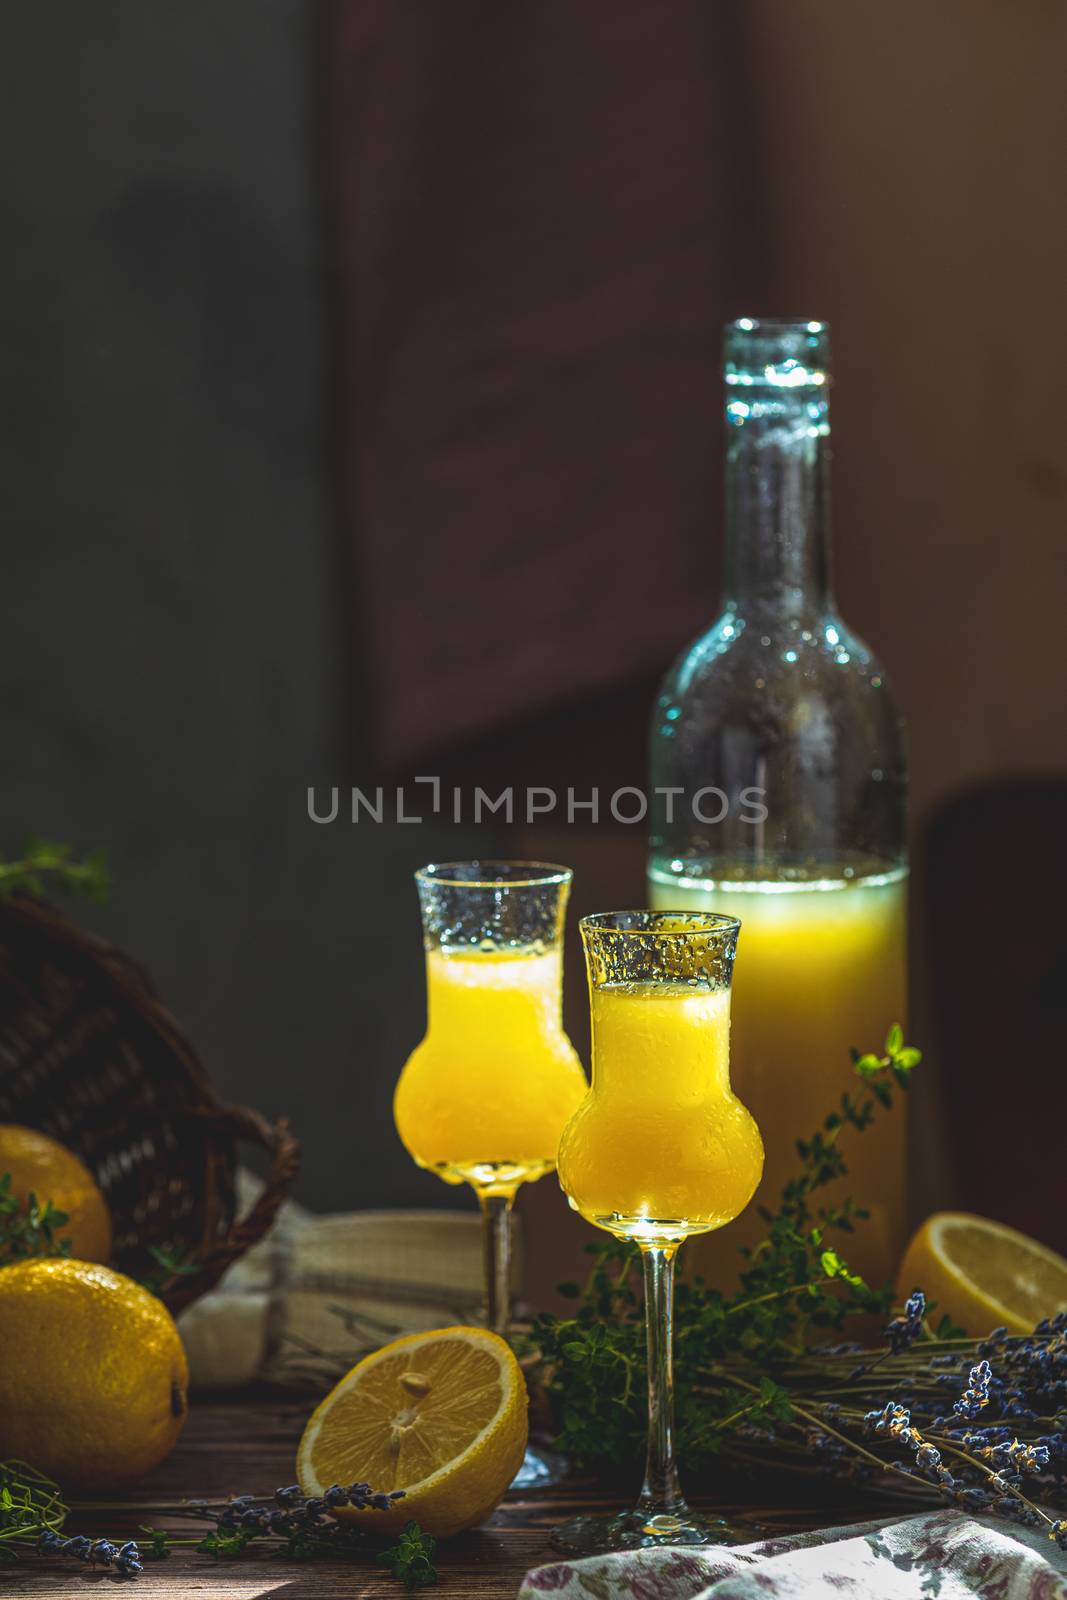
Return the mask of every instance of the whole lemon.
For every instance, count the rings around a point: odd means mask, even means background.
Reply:
[[[57,1480],[64,1487],[100,1489],[133,1482],[170,1455],[185,1422],[187,1411],[188,1365],[175,1322],[161,1302],[131,1280],[102,1265],[67,1259],[33,1259],[0,1269],[0,1458],[20,1458]]]
[[[66,1213],[68,1220],[59,1230],[60,1238],[71,1240],[71,1254],[82,1260],[106,1262],[110,1257],[112,1233],[110,1216],[106,1202],[91,1173],[81,1160],[64,1146],[44,1133],[20,1125],[0,1124],[0,1176],[9,1172],[12,1177],[12,1195],[23,1205],[31,1192],[42,1204],[49,1201],[58,1209]]]

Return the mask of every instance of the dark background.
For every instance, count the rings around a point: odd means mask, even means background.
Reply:
[[[311,824],[307,785],[394,782],[430,769],[455,782],[643,782],[645,713],[657,675],[715,605],[718,564],[718,324],[742,312],[826,317],[835,335],[836,573],[840,609],[887,663],[910,724],[914,806],[914,1033],[932,1052],[918,1132],[919,1192],[927,1204],[953,1196],[966,1072],[981,1065],[993,1088],[1011,1044],[1020,1140],[1037,1105],[1063,1106],[1058,936],[1049,913],[1061,860],[1056,789],[1035,833],[1010,802],[950,860],[940,922],[931,906],[928,831],[957,799],[992,785],[1063,781],[1064,456],[1064,8],[1056,1],[790,5],[516,4],[504,24],[498,7],[256,0],[7,0],[0,15],[0,467],[5,527],[0,639],[7,775],[0,800],[0,847],[10,854],[29,830],[109,851],[116,887],[106,910],[78,912],[146,962],[226,1096],[292,1114],[307,1147],[300,1196],[315,1207],[465,1202],[408,1163],[390,1126],[391,1084],[422,1026],[421,955],[409,870],[422,860],[489,849],[485,830]],[[642,831],[541,827],[496,840],[496,847],[575,862],[578,909],[642,895]],[[495,391],[452,327],[481,247],[464,217],[503,240],[497,272],[465,302],[472,326],[509,327],[508,284],[583,337],[498,343],[510,388]],[[467,648],[478,627],[478,583],[497,552],[516,596],[512,677]],[[1038,928],[998,1009],[998,959],[988,944],[959,945],[992,900],[1017,928]],[[930,1002],[930,977],[949,961],[958,1017],[979,1006],[977,1064]],[[520,472],[510,515],[507,469],[534,415],[561,419],[555,446]],[[476,686],[451,724],[431,689],[457,659]],[[545,1183],[524,1202],[549,1234],[565,1226],[561,1198]],[[589,281],[563,296],[556,270],[584,249]],[[467,452],[485,432],[497,447],[493,474]],[[537,215],[564,194],[586,221]],[[403,118],[432,103],[423,145]],[[507,151],[527,164],[510,183]]]

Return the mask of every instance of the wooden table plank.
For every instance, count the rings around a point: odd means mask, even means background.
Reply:
[[[259,1397],[254,1402],[202,1403],[195,1406],[177,1451],[130,1496],[139,1507],[122,1516],[80,1515],[71,1531],[133,1537],[141,1521],[192,1534],[197,1525],[153,1514],[148,1508],[196,1497],[218,1499],[244,1492],[268,1498],[276,1487],[292,1481],[295,1447],[309,1410],[306,1402]],[[579,1482],[508,1498],[485,1528],[442,1544],[434,1561],[440,1574],[438,1586],[425,1592],[428,1600],[511,1600],[528,1568],[556,1558],[547,1540],[553,1527],[577,1512],[619,1509],[620,1497]],[[177,1600],[192,1595],[208,1600],[403,1600],[404,1590],[385,1570],[364,1562],[315,1560],[307,1564],[281,1560],[254,1550],[236,1563],[218,1563],[189,1549],[177,1552],[163,1563],[150,1563],[130,1591],[142,1600]],[[120,1580],[67,1562],[30,1556],[16,1566],[0,1566],[0,1600],[46,1595],[55,1600],[83,1600],[100,1583],[109,1594]],[[713,1509],[781,1532],[833,1522],[859,1521],[871,1516],[870,1504],[799,1509],[717,1505]],[[697,1494],[693,1503],[711,1509],[713,1503]]]

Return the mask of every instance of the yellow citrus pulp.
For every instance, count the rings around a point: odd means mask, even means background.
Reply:
[[[451,1183],[469,1182],[485,1192],[512,1193],[519,1182],[537,1180],[554,1167],[561,1130],[586,1093],[585,1074],[561,1024],[561,954],[556,949],[540,953],[501,951],[448,953],[438,949],[427,953],[428,1031],[403,1068],[395,1093],[394,1116],[401,1139],[415,1161]]]
[[[406,1491],[390,1510],[347,1511],[362,1526],[392,1533],[413,1517],[430,1535],[446,1536],[482,1523],[501,1500],[522,1461],[527,1441],[527,1392],[518,1362],[504,1339],[481,1328],[454,1327],[406,1336],[365,1357],[332,1391],[310,1418],[297,1451],[297,1474],[304,1493],[320,1496],[329,1485],[368,1481],[376,1492]]]
[[[187,1416],[188,1366],[178,1330],[164,1304],[133,1281],[102,1265],[64,1259],[34,1259],[0,1269],[0,1457],[25,1459],[66,1487],[101,1489],[135,1481],[170,1454]]]
[[[1038,1321],[1067,1310],[1067,1259],[1007,1225],[966,1213],[945,1212],[932,1215],[917,1231],[906,1250],[898,1280],[898,1292],[903,1298],[918,1286],[937,1307],[936,1317],[945,1312],[969,1334],[978,1338],[1003,1325],[1016,1335],[1031,1332]]]
[[[111,1221],[106,1202],[92,1175],[82,1161],[63,1145],[39,1131],[18,1125],[0,1124],[0,1175],[11,1173],[13,1197],[23,1206],[30,1192],[43,1204],[50,1201],[57,1209],[66,1213],[68,1220],[59,1230],[59,1237],[71,1240],[71,1254],[82,1260],[107,1262],[111,1249]]]
[[[675,1241],[722,1226],[737,1216],[752,1197],[761,1176],[763,1152],[759,1131],[751,1115],[732,1092],[729,1073],[730,996],[726,990],[712,990],[680,981],[665,983],[627,982],[592,989],[593,1049],[592,1088],[563,1133],[558,1156],[559,1180],[572,1205],[590,1222],[625,1239]]]

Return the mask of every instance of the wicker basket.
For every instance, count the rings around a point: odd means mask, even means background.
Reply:
[[[113,1265],[137,1278],[160,1274],[151,1247],[182,1248],[196,1270],[173,1276],[159,1291],[172,1311],[179,1310],[213,1287],[225,1269],[264,1234],[296,1175],[300,1151],[284,1120],[272,1125],[255,1111],[219,1103],[196,1055],[157,996],[148,975],[117,949],[77,928],[47,904],[15,898],[0,904],[0,1119],[43,1130],[76,1152],[95,1173],[113,1214]],[[237,1144],[244,1139],[269,1152],[269,1174],[263,1191],[249,1215],[236,1219],[234,1188]]]

